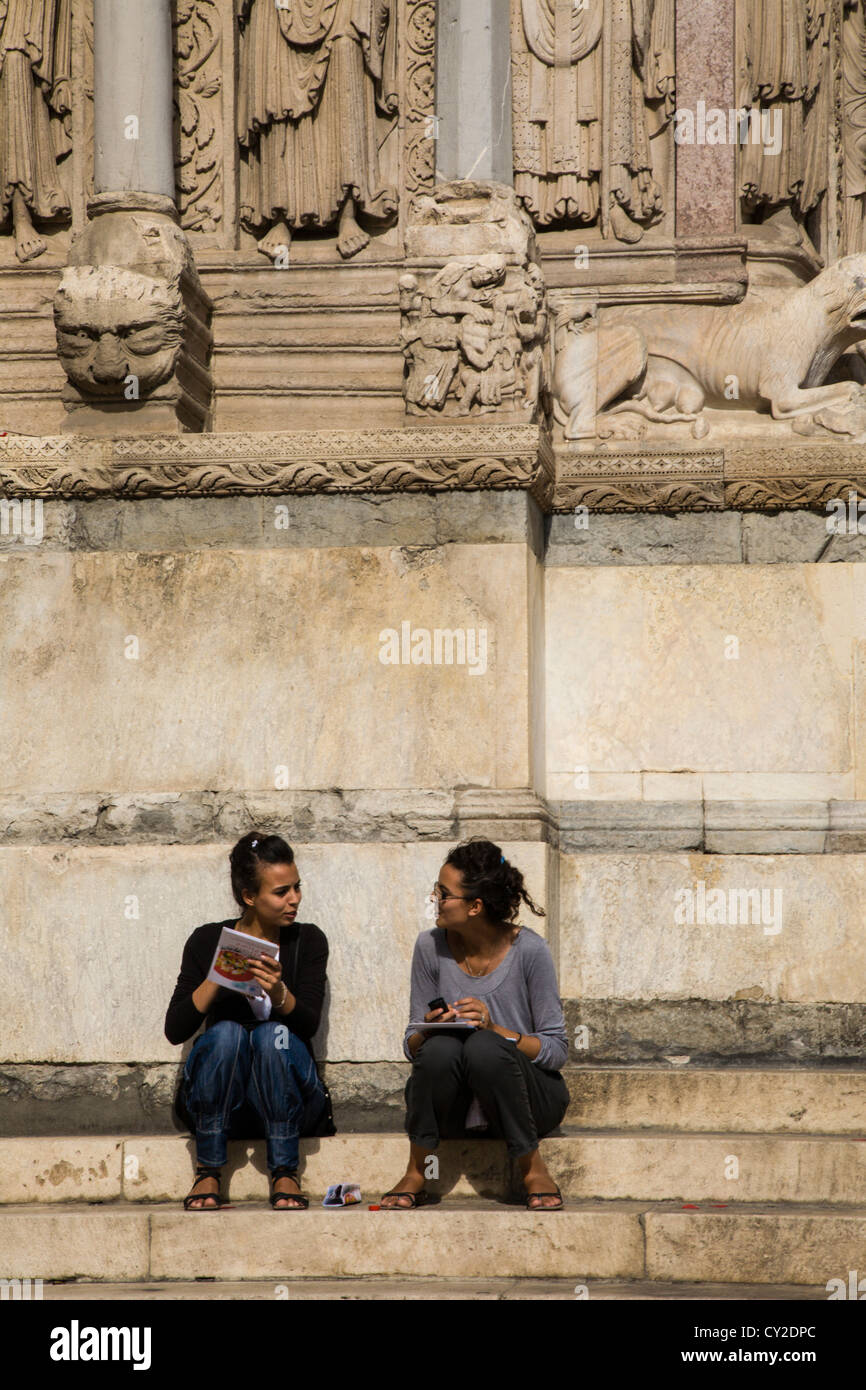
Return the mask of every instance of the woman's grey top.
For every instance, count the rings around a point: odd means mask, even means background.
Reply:
[[[417,939],[412,960],[410,1019],[404,1038],[404,1054],[412,1061],[407,1039],[419,1029],[411,1027],[429,1011],[429,1002],[440,995],[450,1004],[464,997],[475,997],[486,1005],[493,1023],[540,1039],[541,1047],[533,1062],[545,1069],[559,1071],[566,1060],[568,1051],[565,1023],[552,956],[543,937],[523,926],[502,962],[488,975],[474,978],[459,968],[449,948],[446,931],[440,928],[422,932]]]

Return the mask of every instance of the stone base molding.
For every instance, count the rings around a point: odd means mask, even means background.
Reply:
[[[149,435],[137,437],[39,436],[10,435],[0,438],[0,495],[54,498],[212,496],[299,493],[326,493],[524,489],[549,508],[553,482],[553,457],[540,429],[533,425],[496,425],[490,426],[409,428],[203,435]]]

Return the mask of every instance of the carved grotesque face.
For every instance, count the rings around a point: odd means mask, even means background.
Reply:
[[[76,267],[65,270],[55,301],[55,321],[59,358],[71,382],[83,393],[123,397],[129,377],[137,378],[139,396],[143,396],[167,380],[172,375],[183,338],[184,314],[179,288],[166,282],[112,266],[96,267]]]

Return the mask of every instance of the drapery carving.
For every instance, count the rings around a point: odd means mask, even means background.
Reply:
[[[624,240],[638,240],[644,228],[658,221],[663,211],[663,193],[654,174],[650,140],[671,118],[674,100],[674,0],[590,0],[578,7],[570,0],[520,0],[513,50],[515,188],[540,228],[563,222],[594,223]]]
[[[241,218],[250,229],[270,228],[258,245],[262,252],[275,258],[288,243],[292,232],[304,227],[325,228],[338,221],[337,250],[345,259],[358,253],[370,239],[357,220],[359,216],[381,223],[393,222],[398,208],[398,191],[384,182],[380,172],[379,148],[397,113],[396,0],[253,0],[235,0],[242,31],[238,99],[238,132],[241,145]]]
[[[830,20],[830,0],[737,0],[737,107],[761,113],[760,139],[757,129],[738,147],[739,189],[747,220],[770,222],[780,235],[801,239],[796,229],[826,191],[830,94],[828,55]]]
[[[32,219],[68,218],[71,212],[70,199],[60,180],[57,163],[71,151],[71,0],[0,0],[0,197],[4,225],[11,218],[18,259],[24,262],[43,254],[47,245],[35,230]]]

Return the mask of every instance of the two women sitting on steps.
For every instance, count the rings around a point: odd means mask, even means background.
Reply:
[[[522,875],[490,841],[473,839],[449,853],[433,891],[438,910],[436,928],[419,936],[413,956],[410,1017],[403,1048],[413,1065],[406,1092],[410,1156],[405,1174],[381,1202],[384,1209],[409,1210],[423,1203],[426,1160],[443,1138],[475,1133],[504,1139],[521,1172],[530,1210],[561,1210],[562,1197],[540,1157],[538,1141],[561,1123],[570,1098],[560,1071],[567,1054],[567,1040],[552,958],[544,939],[515,921],[521,902],[541,916],[525,889]],[[280,837],[250,833],[238,842],[230,855],[232,887],[241,918],[199,927],[186,941],[181,969],[165,1022],[166,1037],[175,1045],[186,1041],[207,1020],[186,1061],[175,1109],[196,1140],[196,1180],[184,1203],[186,1210],[215,1210],[226,1203],[219,1184],[229,1139],[265,1138],[273,1207],[281,1211],[308,1207],[298,1181],[299,1137],[334,1134],[329,1098],[308,1046],[321,1020],[329,945],[318,926],[297,923],[301,881],[291,848]],[[278,960],[249,960],[249,969],[264,993],[257,1001],[206,980],[223,926],[230,926],[278,945]]]

